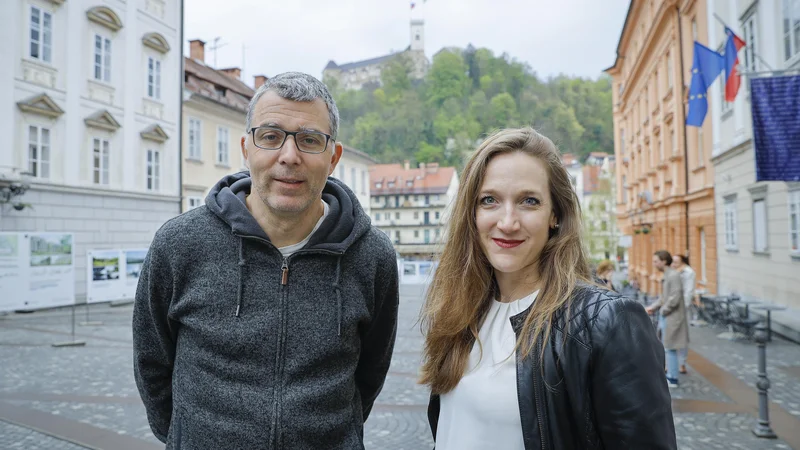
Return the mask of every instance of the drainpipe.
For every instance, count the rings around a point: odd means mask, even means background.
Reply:
[[[686,199],[689,193],[688,145],[686,127],[686,110],[683,102],[685,87],[685,76],[683,52],[681,18],[680,7],[676,5],[676,11],[678,26],[679,52],[681,77],[681,90],[680,94],[683,131],[684,152],[685,186],[684,203],[685,207],[686,237],[685,241],[686,247],[686,254],[692,258],[694,257],[689,255],[690,243],[689,207],[689,203]]]
[[[178,188],[179,206],[179,214],[184,212],[182,189],[183,183],[183,176],[182,163],[183,159],[182,144],[183,106],[184,84],[184,58],[183,54],[184,36],[184,0],[181,0],[179,8],[180,20],[179,43],[177,50],[179,53],[179,81],[178,86],[179,104],[179,117],[177,129],[178,139],[178,156],[179,184]]]

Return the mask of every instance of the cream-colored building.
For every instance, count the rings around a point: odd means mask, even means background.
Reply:
[[[204,58],[204,41],[192,40],[190,44],[190,57],[185,59],[185,75],[183,105],[182,180],[182,210],[185,211],[204,204],[206,195],[211,187],[226,175],[246,169],[240,142],[244,133],[247,107],[255,91],[241,80],[239,68],[218,70],[206,65]],[[255,82],[257,86],[265,83],[266,77],[257,76]]]
[[[410,75],[412,79],[420,79],[424,77],[429,67],[429,62],[424,53],[424,22],[418,19],[410,21],[410,45],[403,51],[366,60],[348,63],[340,65],[331,60],[323,71],[323,78],[336,80],[339,87],[346,90],[357,90],[367,85],[381,86],[381,68],[396,57],[404,57],[408,59],[411,65],[411,71]]]
[[[734,292],[743,297],[800,308],[800,193],[800,182],[756,181],[755,158],[748,77],[744,76],[734,103],[724,102],[724,78],[719,77],[709,91],[710,120],[713,124],[713,154],[718,253],[719,291],[724,294]],[[712,17],[715,12],[748,44],[738,53],[741,73],[759,72],[758,76],[770,76],[769,70],[796,70],[782,75],[798,75],[800,71],[800,27],[785,30],[782,24],[800,20],[800,5],[797,1],[707,0],[709,8],[708,21],[710,48],[718,50],[724,46],[726,38],[723,27]],[[774,312],[773,320],[781,323],[781,312]],[[793,325],[800,330],[800,322]]]
[[[373,166],[369,176],[372,190],[371,208],[374,224],[391,238],[397,252],[406,259],[429,258],[437,251],[437,245],[444,236],[447,217],[447,209],[458,190],[458,177],[454,167],[439,167],[437,163],[423,164],[413,170],[407,161],[404,165],[396,164],[382,164]]]
[[[332,175],[347,185],[356,195],[360,204],[366,213],[370,215],[371,211],[370,192],[371,194],[370,172],[370,167],[376,163],[374,159],[365,153],[345,145],[344,144],[342,156]]]

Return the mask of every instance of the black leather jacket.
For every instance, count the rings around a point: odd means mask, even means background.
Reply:
[[[517,354],[517,387],[525,450],[611,449],[677,449],[670,395],[664,372],[664,350],[643,307],[632,300],[594,286],[582,285],[576,289],[571,302],[569,327],[565,329],[564,309],[557,313],[542,368],[538,356],[542,351],[542,343],[523,361]],[[440,405],[438,395],[432,395],[428,409],[428,419],[435,440]],[[517,337],[530,309],[510,318]]]

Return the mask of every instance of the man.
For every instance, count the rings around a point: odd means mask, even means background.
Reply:
[[[687,315],[689,315],[689,323],[694,325],[694,318],[691,316],[693,311],[692,304],[695,297],[694,293],[696,284],[696,276],[694,271],[689,265],[688,257],[684,255],[674,255],[671,267],[679,273],[681,278],[684,302],[686,309]],[[686,364],[688,353],[688,347],[679,350],[680,374],[687,374]]]
[[[662,294],[657,302],[647,307],[647,312],[651,313],[658,308],[660,313],[659,324],[661,331],[663,344],[666,351],[667,379],[669,387],[678,387],[678,361],[677,350],[688,346],[688,326],[680,275],[670,267],[672,260],[670,253],[664,250],[658,250],[653,257],[653,262],[655,269],[663,273],[663,285]]]
[[[171,449],[363,449],[363,425],[384,382],[390,363],[396,331],[398,300],[398,275],[394,250],[387,236],[372,226],[353,192],[339,181],[329,177],[342,155],[342,145],[336,141],[339,120],[337,107],[324,84],[305,74],[287,73],[275,76],[256,92],[249,106],[241,149],[250,170],[225,177],[210,190],[204,205],[168,221],[155,235],[139,279],[133,318],[134,374],[153,433]]]

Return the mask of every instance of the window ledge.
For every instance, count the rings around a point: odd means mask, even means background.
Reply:
[[[726,111],[722,112],[721,116],[721,120],[724,121],[731,117],[732,116],[734,111],[732,106],[731,108]]]
[[[769,250],[762,251],[752,250],[752,254],[758,256],[769,257],[770,255],[770,254]]]
[[[739,253],[739,249],[737,248],[726,248],[726,251],[729,253]]]
[[[196,164],[201,164],[205,163],[201,160],[203,159],[188,157],[184,159],[186,160],[184,161]]]
[[[790,254],[792,260],[796,261],[800,261],[800,253],[794,253]]]
[[[230,169],[231,167],[231,166],[227,164],[218,163],[214,165],[216,166],[214,167],[226,169]]]
[[[705,170],[706,169],[705,165],[701,165],[691,170],[692,173],[695,174]]]

